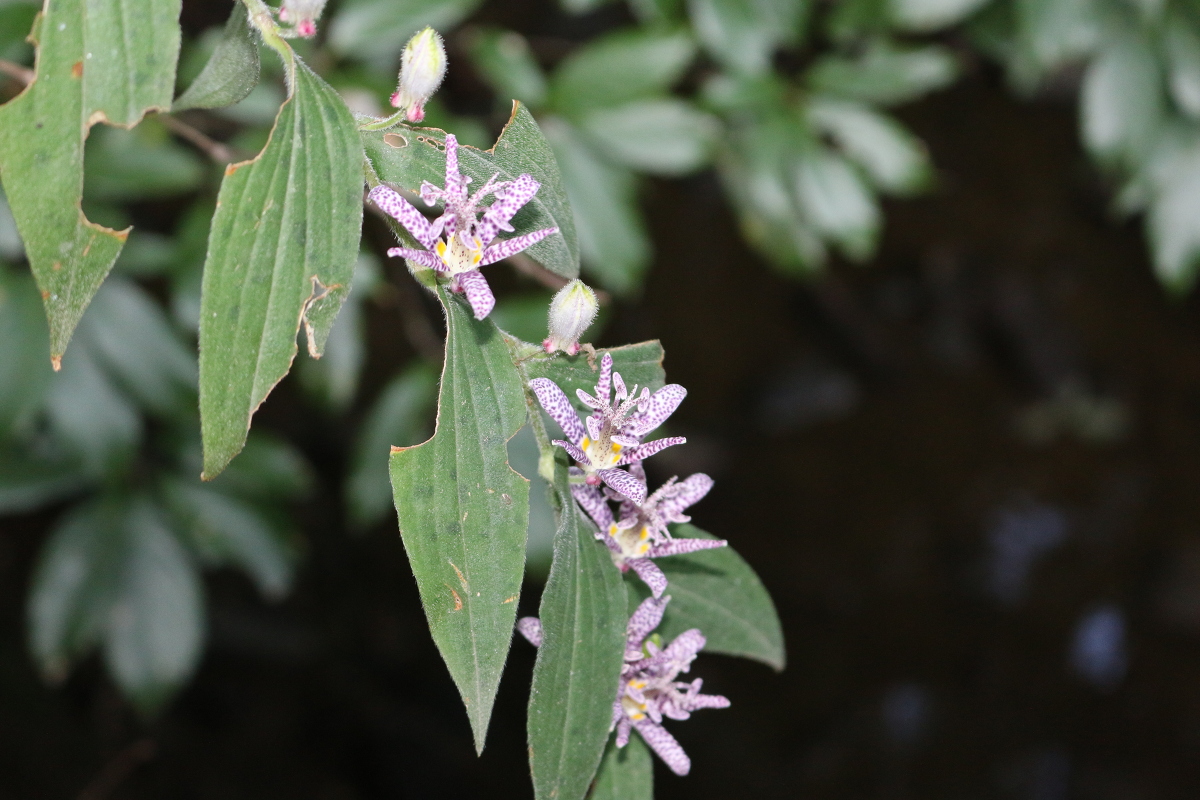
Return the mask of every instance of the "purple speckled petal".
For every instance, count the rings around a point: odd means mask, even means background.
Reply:
[[[486,279],[478,269],[461,273],[456,276],[468,302],[472,308],[476,319],[481,320],[487,317],[495,305],[495,298]]]
[[[727,546],[727,540],[689,538],[682,538],[680,539],[673,539],[663,544],[652,547],[647,554],[649,558],[656,558],[684,554],[701,550]]]
[[[631,617],[627,627],[626,661],[637,661],[643,658],[642,643],[646,636],[659,625],[670,597],[648,598],[641,602]]]
[[[702,473],[695,473],[673,487],[671,492],[658,504],[658,512],[666,522],[683,522],[689,519],[683,515],[683,511],[703,498],[711,489],[714,482],[710,477]]]
[[[522,174],[498,192],[495,200],[489,208],[485,211],[476,227],[477,234],[485,244],[489,243],[501,229],[512,230],[508,223],[517,211],[527,203],[536,194],[541,184],[528,174]]]
[[[516,624],[517,631],[527,640],[536,647],[540,647],[542,642],[542,626],[538,617],[523,617],[518,620]]]
[[[449,204],[454,203],[460,203],[467,198],[467,184],[470,179],[463,176],[459,170],[457,154],[457,138],[452,134],[447,134],[445,142],[446,165],[444,194]]]
[[[632,418],[625,427],[628,432],[641,437],[658,427],[675,411],[686,396],[687,392],[685,388],[677,384],[669,384],[660,389],[646,400],[644,409]]]
[[[606,404],[588,394],[581,389],[576,389],[576,394],[583,403],[588,407],[594,410],[601,408]]]
[[[632,728],[632,724],[620,709],[620,705],[618,703],[617,708],[621,714],[621,718],[616,722],[616,738],[615,743],[618,748],[622,748],[626,746],[628,742]]]
[[[614,388],[614,404],[618,404],[625,400],[628,396],[628,392],[622,376],[618,373],[612,373],[612,381]]]
[[[691,711],[702,709],[713,708],[718,709],[730,707],[731,704],[728,698],[720,695],[711,695],[697,694],[684,700],[684,707]]]
[[[562,447],[570,456],[580,463],[588,464],[588,458],[586,454],[574,444],[563,440],[552,440],[552,444]]]
[[[432,235],[430,223],[421,212],[394,190],[384,185],[379,185],[371,190],[368,197],[376,206],[403,225],[415,239],[428,249],[433,250],[436,245],[436,237]]]
[[[651,441],[625,451],[617,465],[623,465],[643,460],[670,446],[686,443],[686,437],[664,437],[666,438]]]
[[[565,394],[554,382],[546,378],[534,378],[529,384],[539,402],[548,415],[558,424],[566,437],[576,444],[583,440],[585,432],[574,408]]]
[[[602,426],[601,421],[596,414],[591,414],[583,420],[588,434],[594,442],[600,438]]]
[[[645,500],[646,494],[646,486],[624,470],[614,468],[598,470],[595,472],[607,485],[620,494],[639,504]]]
[[[444,196],[444,192],[441,188],[434,185],[428,181],[422,181],[419,194],[423,201],[429,206],[434,205],[438,199]]]
[[[608,504],[602,493],[598,488],[586,485],[574,484],[570,488],[575,499],[597,525],[601,534],[605,540],[611,540],[608,531],[613,522],[612,514]]]
[[[598,381],[595,387],[596,396],[606,403],[610,400],[611,388],[611,378],[613,363],[612,354],[607,352],[603,354],[600,363],[600,368]]]
[[[447,269],[445,264],[436,254],[425,250],[418,250],[411,248],[398,247],[389,249],[386,254],[390,257],[403,257],[428,268],[441,272]]]
[[[648,558],[638,558],[628,562],[631,567],[652,591],[654,597],[661,597],[668,585],[667,576]]]
[[[649,719],[643,719],[632,723],[648,746],[653,750],[674,773],[680,776],[686,776],[690,770],[690,760],[679,743],[665,728]]]
[[[611,435],[611,441],[624,447],[634,447],[640,444],[640,439],[634,436],[631,436],[617,433]]]
[[[552,227],[506,239],[486,248],[483,252],[480,266],[491,264],[520,252],[547,237],[558,232],[558,227]]]
[[[687,672],[691,662],[706,643],[706,639],[699,629],[693,628],[682,633],[678,636],[664,649],[663,653],[671,663],[679,665],[680,671]]]

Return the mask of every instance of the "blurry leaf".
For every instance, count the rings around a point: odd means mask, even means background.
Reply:
[[[509,442],[508,449],[511,467],[530,481],[530,505],[528,531],[526,545],[526,578],[542,583],[547,579],[552,562],[554,538],[557,527],[556,516],[550,500],[551,487],[538,473],[540,454],[532,427],[527,425]]]
[[[117,273],[132,277],[156,277],[174,268],[177,255],[177,250],[173,238],[167,235],[139,229],[132,232],[117,260],[114,269]]]
[[[891,17],[901,29],[917,32],[930,32],[959,23],[987,4],[991,0],[889,0]]]
[[[559,0],[561,6],[569,12],[577,14],[587,12],[606,4],[613,2],[613,0]]]
[[[1185,20],[1179,17],[1173,17],[1169,22],[1165,30],[1164,41],[1169,73],[1169,84],[1171,95],[1176,105],[1187,115],[1193,118],[1200,118],[1200,37]]]
[[[534,355],[522,363],[529,378],[545,377],[555,382],[580,409],[585,408],[576,401],[576,390],[592,393],[599,376],[599,360],[606,352],[612,356],[615,372],[620,373],[627,386],[647,387],[653,392],[665,385],[664,356],[662,346],[656,339],[615,348],[596,350],[596,368],[590,363],[587,354],[572,356],[557,354],[553,356]]]
[[[587,800],[653,800],[653,767],[651,755],[640,735],[631,735],[625,748],[616,748],[615,737],[609,742],[597,774],[595,783]]]
[[[91,224],[78,208],[83,184],[83,142],[91,125],[98,120],[123,125],[134,125],[148,109],[170,108],[180,36],[180,0],[128,0],[122,3],[88,3],[86,14],[83,0],[60,0],[47,4],[39,27],[38,77],[23,93],[0,108],[0,176],[42,295],[50,325],[50,355],[58,362],[80,317],[115,260],[126,235]]]
[[[659,559],[654,562],[666,573],[669,583],[667,593],[672,598],[658,631],[665,641],[670,641],[686,630],[698,627],[708,640],[704,651],[755,659],[781,672],[786,660],[782,630],[772,599],[754,571],[731,547],[727,546]],[[672,532],[676,538],[717,538],[691,525],[674,525]],[[630,579],[630,609],[649,595],[649,589],[639,580]]]
[[[586,144],[568,124],[559,119],[546,119],[545,132],[553,146],[570,206],[575,212],[574,222],[578,235],[579,246],[591,275],[600,286],[616,294],[627,295],[639,289],[651,256],[649,239],[637,206],[635,177],[629,171],[606,162]]]
[[[249,504],[207,486],[190,484],[173,478],[164,483],[165,495],[169,505],[182,522],[182,527],[194,549],[205,564],[216,566],[232,563],[246,571],[255,581],[260,591],[268,598],[277,599],[286,594],[292,582],[294,554],[268,522]]]
[[[1091,63],[1085,75],[1081,92],[1081,124],[1084,143],[1098,157],[1109,160],[1122,160],[1134,166],[1148,155],[1164,115],[1164,100],[1161,87],[1162,79],[1155,54],[1146,43],[1135,37],[1127,37],[1108,46]]]
[[[41,4],[30,0],[23,2],[16,1],[0,3],[0,58],[19,63],[25,63],[25,57],[30,48],[25,38],[31,29]]]
[[[814,148],[802,154],[795,169],[795,178],[797,197],[806,217],[820,234],[838,243],[847,257],[856,260],[865,260],[873,251],[881,224],[881,216],[875,197],[852,167],[843,159],[822,148]]]
[[[145,499],[90,504],[73,512],[56,529],[42,551],[32,584],[29,605],[29,625],[32,652],[50,678],[62,679],[70,659],[96,643],[103,642],[107,667],[122,691],[145,711],[152,711],[183,683],[194,667],[200,653],[203,636],[203,606],[200,583],[188,556],[164,524],[158,510]]]
[[[552,81],[553,103],[556,111],[568,115],[577,115],[592,109],[609,107],[664,93],[680,80],[695,57],[696,48],[691,38],[683,31],[666,32],[662,31],[622,30],[591,42],[577,50],[561,63],[554,73]]]
[[[680,22],[683,16],[683,10],[684,0],[630,0],[629,5],[638,20],[644,23],[661,23],[665,22],[672,23]]]
[[[204,68],[187,89],[173,104],[172,111],[179,111],[194,108],[214,108],[232,105],[244,99],[258,83],[261,68],[257,43],[251,31],[245,6],[240,1],[234,5],[221,37]]]
[[[248,126],[268,126],[273,123],[285,98],[283,90],[275,83],[259,82],[244,99],[234,105],[213,110],[214,115]],[[251,146],[246,136],[248,134],[256,136],[266,132],[256,130],[246,132],[230,141],[232,146],[252,151],[265,145],[265,140],[257,147]]]
[[[0,440],[5,439],[17,429],[24,426],[41,404],[52,371],[45,360],[47,339],[46,324],[35,285],[28,276],[0,264],[0,340],[3,344],[5,356],[0,359]]]
[[[444,32],[451,30],[479,6],[482,0],[407,0],[400,4],[394,0],[348,0],[341,4],[332,19],[329,31],[329,45],[339,56],[369,61],[380,69],[394,72],[401,52],[411,36],[427,25]]]
[[[544,636],[535,663],[528,712],[528,750],[536,800],[582,800],[600,763],[611,726],[614,695],[623,662],[623,648],[627,621],[625,589],[606,548],[595,540],[591,526],[585,523],[570,493],[565,463],[557,461],[555,488],[558,496],[559,528],[555,535],[553,564],[538,609]]]
[[[891,105],[908,102],[951,83],[957,77],[957,65],[951,53],[943,47],[900,48],[879,41],[855,59],[832,54],[817,61],[807,73],[807,83],[815,91],[864,102]]]
[[[930,177],[930,166],[927,154],[921,141],[893,119],[859,103],[833,100],[817,97],[811,100],[808,109],[809,118],[815,128],[828,134],[844,153],[860,165],[875,184],[884,191],[901,194],[919,191],[927,185]]]
[[[502,180],[510,180],[526,172],[542,183],[539,192],[513,217],[512,224],[519,234],[557,225],[561,233],[545,238],[523,252],[561,277],[573,278],[578,276],[579,248],[576,238],[575,224],[554,153],[534,118],[522,104],[514,103],[513,114],[491,150],[482,151],[460,145],[458,151],[459,169],[479,187],[495,174]],[[442,187],[445,177],[444,130],[397,126],[386,131],[365,131],[362,136],[367,156],[380,181],[417,193],[423,180]]]
[[[777,47],[794,43],[799,37],[811,6],[809,0],[689,0],[688,5],[692,23],[701,42],[713,57],[735,72],[754,74],[766,72],[770,66],[771,57]]]
[[[893,21],[893,15],[889,10],[889,0],[842,0],[832,5],[825,19],[825,26],[829,36],[832,40],[839,43],[887,33]]]
[[[1013,0],[1017,14],[1017,23],[1020,37],[1036,64],[1046,71],[1063,63],[1087,55],[1099,44],[1103,34],[1103,22],[1097,0]]]
[[[171,327],[162,309],[135,284],[114,278],[108,281],[97,295],[81,327],[86,327],[90,346],[126,392],[146,407],[162,414],[191,409],[195,399],[196,375],[196,360]]]
[[[53,459],[41,457],[27,450],[8,446],[0,446],[0,515],[27,513],[74,493],[85,485],[86,479],[76,466],[61,459]]]
[[[323,356],[319,359],[307,359],[300,364],[299,377],[303,386],[327,408],[336,412],[345,411],[357,393],[361,370],[366,358],[366,324],[364,307],[379,282],[379,267],[374,255],[364,251],[360,253],[355,267],[353,283],[355,290],[348,298],[327,340]]]
[[[295,499],[304,495],[310,490],[313,480],[309,466],[297,449],[287,441],[262,431],[252,431],[240,456],[211,484],[219,490],[253,500],[276,499],[280,500]],[[195,446],[184,451],[181,460],[191,473],[199,475],[201,467],[201,452],[197,441]]]
[[[1178,293],[1187,292],[1194,285],[1200,260],[1200,220],[1195,212],[1200,205],[1200,139],[1191,125],[1181,125],[1167,130],[1140,177],[1146,186],[1149,198],[1146,226],[1152,249],[1155,270],[1160,280],[1169,288]]]
[[[693,172],[707,163],[719,132],[719,125],[716,119],[682,100],[664,99],[635,101],[622,106],[589,112],[582,120],[582,128],[610,158],[635,170],[658,175],[677,176]]]
[[[406,447],[417,444],[429,436],[436,394],[438,376],[425,364],[417,363],[393,379],[385,387],[361,424],[355,441],[353,460],[345,491],[351,519],[357,525],[365,527],[382,519],[392,507],[392,493],[388,478],[388,450],[394,446]]]
[[[211,228],[201,304],[200,345],[200,404],[207,479],[216,476],[242,448],[252,416],[274,386],[287,374],[295,355],[298,329],[304,323],[310,356],[319,357],[339,307],[349,291],[360,238],[362,207],[362,151],[354,120],[336,93],[301,62],[296,60],[294,94],[281,108],[269,145],[253,160],[227,166]]]
[[[523,575],[529,484],[507,464],[507,442],[527,420],[525,392],[505,342],[490,320],[476,321],[460,299],[438,289],[447,318],[446,352],[435,435],[422,445],[392,451],[390,471],[402,539],[416,579],[431,632],[465,703],[478,750],[482,751],[492,707],[512,635]]]
[[[546,77],[533,55],[525,38],[518,33],[494,28],[484,28],[473,31],[469,42],[471,56],[475,67],[495,90],[501,99],[516,99],[533,108],[537,108],[545,102],[547,91]]]
[[[548,333],[548,310],[553,295],[547,291],[500,298],[490,316],[498,328],[526,342],[541,342]]]

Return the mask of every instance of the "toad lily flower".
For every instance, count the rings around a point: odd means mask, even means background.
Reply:
[[[620,521],[614,518],[604,494],[597,488],[585,485],[571,486],[573,496],[598,526],[596,537],[609,547],[615,565],[623,572],[632,568],[651,589],[654,597],[661,597],[668,584],[667,577],[651,559],[688,553],[728,545],[725,540],[690,538],[673,539],[667,527],[668,523],[689,521],[683,510],[699,501],[713,485],[712,479],[700,472],[679,483],[674,477],[638,505],[627,499],[622,502]],[[630,466],[630,474],[644,481],[644,472],[639,462]]]
[[[538,191],[540,183],[526,173],[511,181],[495,181],[495,175],[473,194],[468,194],[467,185],[472,179],[459,171],[456,136],[447,133],[445,140],[446,156],[445,186],[440,188],[424,181],[419,194],[428,206],[441,199],[444,204],[444,213],[432,222],[397,192],[386,186],[376,186],[369,194],[370,200],[401,224],[425,249],[401,247],[389,249],[388,256],[401,256],[448,277],[450,291],[464,293],[477,319],[483,320],[495,306],[495,298],[479,268],[518,253],[559,230],[555,226],[491,243],[500,231],[513,232],[510,220]],[[480,204],[490,195],[496,196],[491,205],[481,211]]]
[[[688,672],[693,661],[707,641],[698,629],[688,629],[663,649],[659,635],[648,636],[659,624],[670,597],[645,599],[633,614],[627,627],[626,651],[616,699],[613,708],[613,727],[617,730],[616,745],[623,748],[627,743],[632,729],[636,729],[644,740],[676,775],[686,775],[690,770],[690,760],[677,741],[661,724],[664,717],[680,720],[687,720],[693,711],[705,708],[727,708],[731,702],[723,696],[701,694],[702,680],[698,678],[689,683],[675,680],[681,672]],[[540,647],[543,637],[540,619],[526,616],[517,622],[517,631],[535,646]]]
[[[644,443],[640,439],[664,422],[686,396],[686,390],[678,384],[668,384],[651,395],[647,387],[637,396],[637,386],[628,391],[620,374],[612,371],[613,363],[611,354],[605,353],[601,360],[600,373],[594,396],[577,389],[578,397],[594,412],[582,423],[563,390],[550,380],[541,377],[530,381],[530,387],[549,416],[557,422],[568,440],[554,440],[554,444],[564,448],[578,463],[587,485],[598,486],[602,482],[623,496],[640,504],[646,497],[646,484],[618,467],[638,462],[670,446],[685,443],[685,437],[668,437]]]

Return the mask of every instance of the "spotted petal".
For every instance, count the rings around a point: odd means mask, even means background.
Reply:
[[[605,352],[601,359],[598,382],[595,387],[596,397],[608,404],[611,396],[611,380],[613,365],[613,359],[611,353]]]
[[[488,243],[502,230],[512,231],[509,222],[519,209],[525,205],[536,194],[541,184],[529,174],[522,174],[498,192],[496,198],[490,207],[485,211],[476,227],[476,232],[482,242]]]
[[[661,569],[648,558],[640,558],[629,561],[629,565],[652,591],[654,597],[661,597],[668,585],[668,579]]]
[[[477,320],[481,320],[487,317],[495,305],[495,298],[486,279],[478,269],[457,274],[456,278]]]
[[[666,437],[661,439],[655,440],[624,451],[618,465],[623,465],[643,460],[671,446],[686,443],[686,437]]]
[[[663,657],[681,672],[688,672],[691,663],[706,643],[706,639],[699,629],[694,628],[685,631],[675,638],[663,651]]]
[[[677,740],[664,728],[660,725],[647,718],[631,722],[633,726],[651,748],[676,775],[683,776],[687,775],[690,770],[690,760]]]
[[[536,647],[540,647],[542,640],[542,626],[538,617],[523,617],[518,620],[516,624],[517,631],[527,640]]]
[[[440,272],[446,270],[446,266],[442,260],[434,253],[424,250],[419,250],[412,248],[397,247],[389,249],[386,254],[390,257],[403,257],[420,265]]]
[[[471,179],[462,175],[458,167],[457,148],[457,138],[452,134],[447,134],[445,139],[446,166],[444,195],[447,199],[447,204],[460,203],[467,199],[467,184]]]
[[[376,206],[400,223],[419,242],[429,250],[435,249],[437,239],[432,233],[430,223],[423,214],[396,191],[384,185],[379,185],[371,190],[368,197]]]
[[[585,432],[576,412],[566,395],[557,384],[546,378],[534,378],[529,384],[539,402],[548,415],[557,423],[565,435],[573,443],[577,444],[583,440]]]
[[[562,447],[573,459],[580,463],[588,463],[589,460],[587,454],[574,444],[566,441],[557,440],[552,440],[552,444]]]
[[[639,504],[645,500],[646,494],[646,485],[622,469],[612,468],[597,470],[596,474],[610,487],[625,497]]]
[[[657,507],[660,515],[668,522],[684,522],[689,520],[682,512],[703,498],[711,489],[714,483],[712,478],[702,473],[695,473],[683,481],[671,487],[671,491],[660,501]]]
[[[530,233],[506,239],[488,247],[483,251],[480,265],[484,266],[498,261],[518,253],[547,237],[558,232],[558,227],[551,227]]]
[[[625,657],[627,661],[637,661],[643,659],[642,643],[646,636],[660,624],[666,607],[670,600],[670,596],[661,598],[647,598],[641,602],[631,617],[627,627],[626,635],[627,640]]]
[[[685,554],[701,550],[727,546],[727,540],[691,538],[670,539],[671,540],[660,545],[656,545],[649,550],[648,557],[654,558]]]
[[[610,539],[608,532],[610,527],[613,523],[613,517],[608,504],[602,493],[598,488],[586,485],[574,484],[571,488],[572,495],[579,504],[588,514],[598,527],[600,532],[605,539]]]
[[[687,392],[685,388],[677,384],[670,384],[663,387],[649,397],[641,411],[633,417],[625,427],[626,431],[639,437],[644,436],[659,426],[675,411],[686,396]]]

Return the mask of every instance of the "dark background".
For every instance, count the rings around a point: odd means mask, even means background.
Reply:
[[[693,512],[696,523],[728,539],[756,567],[776,601],[790,649],[786,672],[716,655],[701,656],[693,670],[734,705],[670,726],[693,758],[693,774],[680,780],[657,766],[658,798],[997,798],[1126,800],[1195,797],[1200,785],[1200,389],[1200,311],[1194,297],[1169,299],[1151,274],[1139,222],[1117,222],[1108,211],[1112,195],[1078,147],[1075,108],[1053,94],[1019,102],[990,67],[976,63],[958,86],[905,109],[901,115],[927,143],[940,175],[925,198],[889,203],[881,254],[865,267],[838,264],[810,283],[780,279],[742,243],[714,174],[650,184],[643,198],[658,254],[642,299],[617,303],[597,346],[659,337],[666,348],[668,376],[690,392],[671,424],[691,442],[650,462],[653,479],[703,469],[718,479],[715,490]],[[25,650],[23,614],[32,561],[56,513],[3,519],[0,540],[0,798],[528,798],[524,713],[533,649],[515,642],[483,757],[476,759],[462,706],[433,646],[393,522],[356,538],[345,529],[340,489],[352,428],[385,380],[411,356],[395,304],[370,307],[371,354],[364,392],[349,419],[323,417],[288,379],[254,421],[299,443],[318,470],[319,489],[295,514],[309,544],[295,592],[277,606],[263,603],[245,577],[226,571],[209,576],[209,649],[194,681],[157,721],[143,722],[125,705],[93,656],[59,688],[41,683]],[[617,10],[574,21],[539,3],[492,4],[478,16],[540,37],[586,37],[622,19]],[[1107,436],[1064,430],[1040,444],[1020,432],[1029,415],[1069,406],[1106,412]],[[487,107],[487,91],[453,52],[446,100],[461,114]],[[185,22],[193,32],[222,19],[227,3],[185,3]],[[172,208],[135,209],[137,223],[170,230]],[[1097,622],[1091,658],[1071,654],[1088,619]],[[488,277],[504,292],[528,287],[503,265]],[[531,614],[540,586],[530,584],[521,611]],[[368,234],[382,245],[387,234],[368,216]],[[410,281],[399,264],[388,265],[391,282]]]

